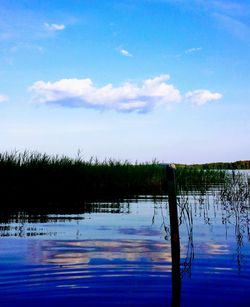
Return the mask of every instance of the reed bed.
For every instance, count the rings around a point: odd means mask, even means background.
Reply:
[[[176,174],[177,188],[179,192],[183,191],[195,191],[204,192],[214,187],[218,187],[220,185],[224,184],[228,177],[232,175],[224,170],[219,170],[199,168],[191,166],[186,166],[184,167],[177,167]]]
[[[155,161],[148,163],[136,163],[132,164],[127,161],[117,161],[112,159],[101,161],[93,158],[87,161],[79,155],[74,159],[64,156],[52,156],[35,152],[31,152],[27,151],[23,152],[15,151],[0,153],[0,193],[1,197],[4,202],[3,207],[9,207],[22,208],[25,206],[29,208],[43,207],[50,208],[56,208],[57,206],[61,208],[73,208],[88,202],[103,201],[120,201],[130,198],[135,198],[141,195],[150,195],[154,197],[166,195],[167,191],[167,184],[165,166]],[[178,190],[187,189],[196,186],[200,186],[208,188],[212,185],[221,183],[225,178],[225,172],[221,171],[199,169],[185,166],[177,168],[176,174]]]
[[[12,203],[16,202],[17,207],[19,202],[27,201],[37,203],[37,202],[56,203],[67,203],[72,205],[81,202],[114,199],[118,200],[126,198],[131,198],[137,195],[149,195],[165,194],[165,182],[164,169],[155,162],[138,164],[132,164],[127,161],[106,160],[101,162],[96,159],[92,159],[85,161],[80,157],[73,159],[63,156],[51,156],[34,152],[27,152],[21,153],[17,152],[5,153],[0,154],[0,183],[1,195]]]

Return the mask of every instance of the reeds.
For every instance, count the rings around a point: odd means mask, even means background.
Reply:
[[[37,202],[56,203],[67,203],[71,206],[75,203],[91,201],[131,198],[137,195],[156,195],[165,193],[165,184],[164,169],[155,162],[138,164],[132,164],[125,161],[106,160],[101,162],[96,159],[92,159],[85,161],[80,157],[73,159],[63,156],[51,156],[34,152],[12,152],[0,154],[0,187],[1,195],[12,203],[16,202],[17,207],[19,201],[33,201],[35,205]]]
[[[183,190],[186,191],[194,191],[205,192],[209,189],[213,188],[213,186],[217,186],[223,184],[228,176],[231,176],[224,170],[204,169],[191,166],[187,166],[183,167],[177,167],[176,173],[177,183],[177,188],[179,192]]]
[[[64,156],[52,156],[35,152],[31,152],[27,151],[23,152],[14,151],[8,152],[0,153],[0,199],[5,200],[2,207],[8,207],[8,203],[17,208],[23,208],[25,203],[29,208],[39,206],[56,207],[74,207],[87,202],[113,200],[118,201],[129,198],[135,198],[141,195],[150,195],[155,196],[166,195],[167,191],[166,176],[166,171],[164,166],[155,161],[148,163],[137,163],[133,164],[126,161],[118,161],[110,159],[102,161],[92,158],[86,162],[79,154],[75,159]],[[225,178],[225,172],[213,170],[206,170],[189,167],[179,167],[176,173],[178,189],[180,190],[195,187],[207,188],[215,184],[222,182]]]

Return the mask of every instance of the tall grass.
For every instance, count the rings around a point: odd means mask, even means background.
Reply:
[[[222,184],[226,181],[225,180],[231,175],[224,170],[204,169],[190,166],[186,166],[184,167],[177,167],[176,173],[177,183],[177,187],[179,191],[186,190],[190,191],[194,191],[197,190],[201,192],[211,188],[214,186],[217,186]]]
[[[73,204],[74,202],[106,200],[107,199],[122,199],[142,194],[148,194],[153,195],[165,193],[165,182],[164,169],[155,162],[138,164],[131,164],[126,161],[125,162],[112,160],[99,161],[96,159],[92,159],[85,161],[80,157],[73,159],[63,156],[51,156],[34,152],[13,152],[9,153],[5,152],[0,155],[0,185],[1,195],[12,202],[22,200],[27,200],[36,202],[67,203]]]
[[[27,151],[23,152],[14,151],[8,152],[0,153],[0,199],[6,199],[2,207],[7,207],[9,203],[16,208],[23,207],[25,203],[29,207],[40,205],[50,207],[58,205],[68,207],[94,201],[116,200],[118,201],[127,198],[132,198],[142,195],[150,195],[155,196],[166,195],[167,191],[166,176],[165,167],[155,161],[148,163],[137,163],[133,164],[126,161],[117,161],[112,159],[101,161],[93,158],[87,161],[79,155],[74,159],[64,156],[52,156],[35,152],[31,152]],[[212,185],[222,182],[225,178],[225,172],[221,171],[200,169],[189,167],[179,167],[176,173],[178,189],[190,189],[190,187],[198,186],[208,188]]]

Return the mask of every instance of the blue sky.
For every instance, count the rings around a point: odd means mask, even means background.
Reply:
[[[86,159],[90,157],[124,159],[132,161],[150,161],[155,158],[159,161],[189,163],[217,161],[230,161],[250,159],[250,85],[250,1],[160,0],[53,0],[0,0],[0,150],[35,150],[52,154],[64,154],[75,157],[79,148]]]

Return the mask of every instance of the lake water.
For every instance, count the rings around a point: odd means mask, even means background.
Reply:
[[[172,262],[168,199],[155,200],[148,198],[118,203],[100,203],[89,206],[87,211],[83,208],[81,213],[76,214],[46,215],[34,216],[21,213],[0,217],[0,306],[152,306],[171,306],[171,302],[181,302],[181,306],[250,306],[250,254],[249,197],[241,198],[237,196],[224,198],[222,194],[210,193],[200,193],[178,196],[178,213],[180,237],[180,269],[172,273]]]

